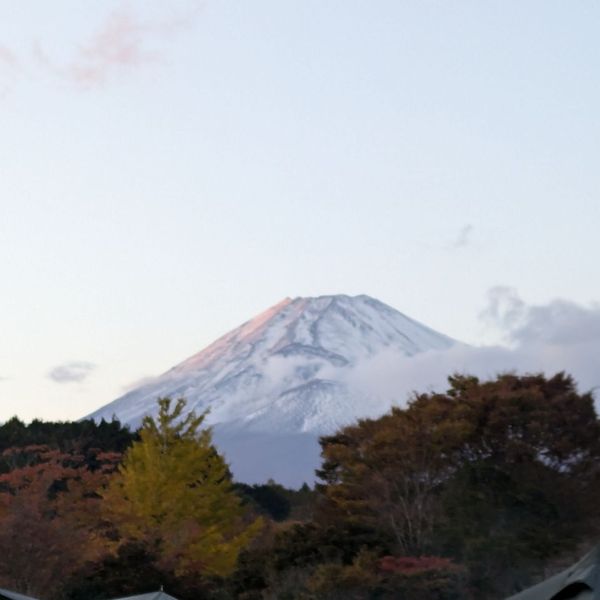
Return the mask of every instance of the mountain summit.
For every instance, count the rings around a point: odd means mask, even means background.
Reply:
[[[369,389],[368,378],[357,387],[354,376],[365,365],[383,355],[409,357],[427,351],[448,349],[455,344],[453,340],[428,328],[381,302],[368,296],[333,295],[307,298],[287,298],[217,340],[206,348],[145,385],[133,390],[90,415],[94,419],[115,417],[135,427],[139,425],[144,415],[156,413],[156,399],[161,396],[186,397],[189,408],[199,413],[209,409],[208,422],[215,426],[215,439],[232,463],[232,469],[239,479],[255,481],[272,477],[284,483],[297,483],[293,464],[288,465],[284,476],[275,469],[271,471],[265,461],[289,457],[292,463],[303,460],[303,456],[295,456],[307,443],[314,445],[318,435],[330,432],[361,417],[376,416],[389,409],[390,401]],[[314,459],[318,447],[310,452]],[[299,441],[302,448],[293,448]]]

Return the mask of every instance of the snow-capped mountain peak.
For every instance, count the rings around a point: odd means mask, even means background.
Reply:
[[[328,295],[330,296],[286,298],[220,338],[203,350],[177,365],[151,382],[129,392],[91,415],[94,419],[118,417],[122,421],[137,427],[145,414],[156,412],[158,396],[186,397],[189,408],[199,413],[209,409],[208,421],[215,426],[216,439],[238,441],[251,435],[254,439],[275,435],[280,436],[310,435],[313,439],[357,418],[379,414],[389,409],[390,399],[378,397],[365,388],[357,389],[349,383],[354,372],[367,362],[385,353],[408,357],[427,351],[447,349],[454,344],[453,340],[428,328],[370,296]]]

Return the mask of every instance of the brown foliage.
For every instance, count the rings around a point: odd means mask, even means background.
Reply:
[[[409,575],[434,570],[443,570],[452,571],[458,568],[450,559],[441,557],[405,557],[385,556],[377,561],[378,570],[385,573],[400,573]]]
[[[449,389],[445,394],[417,394],[405,409],[396,408],[377,420],[365,420],[321,440],[324,461],[320,476],[324,482],[320,488],[325,500],[321,509],[321,518],[361,523],[395,535],[398,554],[415,556],[442,551],[471,566],[481,577],[480,586],[495,582],[509,590],[526,570],[575,546],[597,523],[597,498],[600,491],[600,425],[590,393],[579,394],[571,378],[562,373],[553,376],[505,374],[484,382],[473,377],[451,376]]]
[[[373,598],[384,600],[395,600],[400,598],[404,600],[465,600],[470,596],[464,584],[464,569],[447,559],[436,557],[424,557],[420,558],[387,556],[379,559],[367,552],[361,552],[351,565],[327,564],[319,566],[308,582],[308,586],[313,594],[309,597],[318,600],[369,600]]]
[[[114,469],[119,458],[118,454],[97,454],[100,468],[90,471],[84,464],[84,457],[71,455],[39,446],[20,449],[9,449],[4,452],[5,457],[21,466],[0,476],[0,552],[2,556],[0,563],[0,585],[23,593],[48,597],[59,588],[63,580],[86,561],[97,558],[106,546],[106,534],[110,526],[99,519],[97,490],[105,484],[108,476]]]
[[[360,421],[358,425],[345,428],[340,435],[322,438],[324,465],[319,474],[328,484],[321,487],[334,513],[390,531],[395,536],[399,551],[406,555],[418,555],[425,551],[438,511],[436,490],[448,477],[452,467],[446,459],[445,445],[450,439],[448,432],[441,434],[429,417],[421,411],[406,411],[394,408],[391,413],[377,420]]]

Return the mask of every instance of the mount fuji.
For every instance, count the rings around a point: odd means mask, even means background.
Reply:
[[[413,320],[383,303],[368,296],[333,295],[308,298],[287,298],[220,338],[203,350],[156,378],[88,415],[95,420],[116,418],[133,427],[138,427],[146,414],[156,414],[157,397],[186,398],[188,408],[199,413],[208,410],[207,423],[213,426],[215,443],[226,457],[237,480],[251,483],[274,479],[280,483],[293,487],[315,480],[314,471],[319,465],[318,437],[361,418],[378,416],[388,410],[393,402],[367,380],[357,386],[355,375],[367,364],[381,356],[411,357],[423,352],[448,350],[458,342]]]

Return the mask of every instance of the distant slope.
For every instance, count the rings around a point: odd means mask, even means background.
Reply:
[[[190,409],[200,412],[210,408],[208,422],[215,425],[215,438],[227,455],[238,478],[258,481],[270,477],[302,483],[296,476],[303,468],[293,461],[309,459],[311,473],[318,455],[316,438],[360,417],[379,415],[389,408],[390,400],[350,387],[347,382],[354,370],[365,362],[387,351],[408,357],[430,350],[445,350],[456,344],[453,340],[426,327],[379,301],[364,295],[354,297],[336,295],[311,298],[286,299],[222,337],[206,348],[150,382],[126,394],[90,415],[94,419],[118,417],[121,421],[137,427],[145,414],[155,414],[157,397],[186,397]]]

